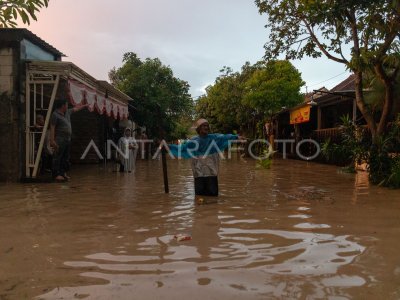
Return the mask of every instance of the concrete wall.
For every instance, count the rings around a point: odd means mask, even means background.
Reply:
[[[18,69],[19,53],[14,49],[10,47],[1,47],[0,50],[0,181],[15,181],[19,179],[21,175],[20,173],[21,167],[20,154],[21,152],[19,139],[20,137],[19,125],[18,96],[16,91],[18,87]]]

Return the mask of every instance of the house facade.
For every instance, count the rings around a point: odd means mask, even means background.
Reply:
[[[312,139],[322,144],[328,138],[335,142],[340,141],[340,128],[341,118],[348,115],[356,124],[365,124],[364,120],[356,105],[354,87],[354,76],[352,75],[345,80],[330,90],[323,88],[314,91],[305,96],[305,101],[297,106],[283,110],[276,117],[274,121],[275,135],[276,139],[290,139],[294,141],[289,149],[289,155],[296,156],[295,151],[297,144],[305,139]],[[309,147],[309,149],[303,149],[302,152],[305,156],[311,156],[315,151],[315,147]],[[278,145],[278,151],[283,152],[283,145]]]
[[[71,156],[71,161],[86,163],[98,163],[99,157],[93,152],[89,153],[82,161],[81,156],[88,144],[93,141],[102,152],[106,151],[105,141],[109,136],[110,129],[116,122],[128,119],[128,104],[132,99],[106,82],[97,80],[92,76],[71,62],[62,61],[64,54],[28,30],[24,29],[0,29],[0,144],[0,181],[16,181],[26,178],[38,178],[40,162],[54,102],[58,99],[68,99],[71,106],[83,103],[89,104],[89,110],[76,113],[72,117],[72,124],[73,130]],[[43,129],[38,131],[35,126],[38,115],[42,115],[46,121]]]

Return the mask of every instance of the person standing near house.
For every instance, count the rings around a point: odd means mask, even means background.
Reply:
[[[72,131],[71,121],[70,117],[72,113],[77,112],[89,106],[86,104],[78,105],[68,110],[68,101],[64,99],[58,100],[54,103],[55,109],[51,115],[50,124],[50,145],[53,150],[53,161],[52,170],[53,178],[57,181],[64,181],[70,179],[66,172],[69,170],[69,161],[71,141]]]
[[[195,195],[202,196],[218,196],[218,178],[220,153],[229,146],[230,141],[241,139],[238,135],[232,134],[211,134],[209,124],[206,119],[200,119],[195,123],[196,132],[199,134],[182,145],[168,145],[170,150],[173,155],[185,158],[191,158],[191,164],[195,188]]]
[[[138,150],[138,146],[136,141],[132,134],[132,130],[127,127],[124,131],[124,135],[120,138],[118,143],[118,147],[121,153],[118,153],[118,156],[120,164],[120,172],[130,172],[134,171],[135,167],[137,154]]]

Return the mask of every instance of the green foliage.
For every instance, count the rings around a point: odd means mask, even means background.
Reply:
[[[343,147],[343,145],[338,144],[334,143],[329,139],[326,140],[326,141],[322,143],[321,148],[321,152],[322,154],[328,162],[330,162],[341,165],[352,165],[353,163],[352,159],[351,158],[351,152],[347,147]]]
[[[216,79],[214,85],[208,86],[206,90],[206,95],[199,98],[196,104],[196,112],[199,117],[205,117],[209,121],[213,131],[229,132],[233,130],[241,129],[245,131],[250,127],[255,115],[254,110],[242,104],[242,100],[244,92],[243,84],[254,71],[254,66],[252,66],[247,62],[242,68],[242,72],[233,72],[228,66],[219,71],[222,73]]]
[[[348,116],[342,118],[342,142],[339,144],[330,143],[330,139],[323,144],[321,149],[324,156],[329,160],[340,158],[348,157],[351,162],[347,168],[353,172],[355,163],[366,162],[368,167],[370,181],[374,184],[398,188],[400,188],[400,158],[399,154],[400,146],[400,114],[385,136],[379,136],[372,140],[370,133],[362,127],[354,125]]]
[[[133,115],[134,121],[141,126],[146,126],[149,136],[154,137],[162,137],[170,139],[183,138],[184,134],[182,128],[177,128],[187,123],[187,120],[193,120],[193,102],[189,92],[189,86],[187,82],[174,77],[171,67],[163,65],[158,58],[141,60],[135,53],[130,52],[123,55],[123,67],[112,69],[109,73],[109,78],[113,85],[128,95],[134,100],[132,104],[135,108]]]
[[[363,162],[367,159],[365,148],[366,150],[371,144],[371,140],[365,128],[355,125],[352,120],[347,114],[341,118],[342,125],[340,127],[342,131],[342,142],[340,146],[348,153],[348,157],[352,162],[353,166],[354,164]]]
[[[221,71],[222,74],[217,78],[214,84],[206,89],[207,94],[199,98],[196,104],[196,110],[198,115],[208,119],[214,131],[222,131],[226,132],[238,129],[248,137],[262,137],[262,129],[265,122],[271,120],[272,116],[281,110],[283,106],[292,106],[301,102],[300,87],[304,84],[299,73],[289,61],[272,61],[268,62],[260,61],[253,65],[247,62],[242,68],[240,72],[233,72],[229,67],[224,67]]]
[[[374,184],[384,185],[386,186],[388,182],[387,181],[390,176],[391,172],[392,164],[392,159],[389,155],[389,148],[390,141],[388,138],[378,137],[375,142],[371,147],[369,152],[368,167],[370,181]]]
[[[346,164],[347,166],[342,170],[349,173],[355,172],[355,165],[367,160],[368,158],[368,151],[365,149],[369,149],[371,145],[371,141],[364,127],[357,126],[353,123],[350,117],[347,115],[341,118],[342,125],[340,126],[342,139],[340,143],[332,143],[329,139],[322,144],[321,151],[327,161],[333,161],[338,164]]]
[[[272,164],[272,160],[273,154],[277,151],[273,151],[272,147],[270,146],[269,148],[264,150],[262,154],[262,156],[259,161],[258,159],[257,166],[260,168],[266,169],[270,169],[270,168]]]
[[[399,6],[398,1],[377,0],[368,1],[360,0],[350,0],[346,1],[338,0],[327,1],[323,0],[255,0],[261,14],[267,14],[267,26],[270,30],[269,41],[265,46],[267,58],[275,58],[284,52],[289,59],[300,59],[304,56],[317,57],[325,55],[334,60],[348,65],[350,69],[358,69],[366,67],[371,63],[371,59],[379,57],[387,51],[395,54],[396,36],[399,30],[398,25]],[[357,38],[361,50],[353,49],[346,60],[343,47],[355,42]],[[356,31],[352,31],[352,25],[357,26]],[[389,44],[384,46],[385,41]]]
[[[386,89],[384,85],[380,79],[373,73],[373,72],[369,71],[364,73],[364,88],[369,91],[365,93],[364,98],[366,103],[371,110],[373,115],[379,115],[382,111],[384,104]],[[395,96],[393,108],[393,111],[400,111],[400,72],[398,72],[394,79],[394,90],[393,92]]]
[[[242,102],[257,111],[262,111],[269,121],[275,113],[279,112],[284,107],[292,107],[300,103],[303,99],[299,92],[300,87],[304,85],[299,72],[289,61],[270,61],[261,67],[255,70],[251,77],[245,82],[245,94]]]
[[[357,104],[367,123],[373,137],[377,135],[384,135],[384,131],[389,120],[396,94],[395,87],[400,68],[400,6],[399,1],[377,0],[366,1],[362,0],[330,0],[255,0],[260,13],[266,15],[269,32],[268,43],[265,44],[265,59],[274,59],[284,54],[287,59],[300,59],[306,56],[316,58],[324,56],[336,62],[343,64],[357,76],[355,83],[356,90]],[[365,85],[363,76],[365,72],[373,73],[376,80],[380,80],[384,92],[379,94],[380,109],[377,116],[373,115],[374,109],[360,91]]]
[[[400,188],[400,156],[399,156],[393,159],[393,161],[391,171],[391,173],[387,181],[387,185],[394,188]]]
[[[20,17],[24,24],[30,24],[30,19],[37,20],[36,14],[39,12],[40,8],[47,7],[50,0],[11,0],[3,1],[5,0],[0,0],[0,28],[11,27],[16,27],[17,25],[16,20]]]
[[[173,127],[173,129],[169,134],[170,141],[171,140],[184,139],[188,138],[192,135],[195,135],[195,130],[190,130],[190,129],[193,125],[193,120],[192,116],[188,114],[184,114],[176,121]]]

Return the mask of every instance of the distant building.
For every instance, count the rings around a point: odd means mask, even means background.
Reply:
[[[340,140],[340,131],[339,127],[342,117],[346,115],[350,116],[354,122],[361,125],[365,123],[361,113],[358,109],[355,100],[354,75],[351,75],[345,80],[330,90],[322,88],[306,95],[303,103],[291,108],[283,110],[276,116],[274,121],[275,137],[278,139],[294,139],[295,143],[288,149],[294,156],[294,150],[297,143],[306,138],[311,138],[319,142],[323,142],[329,138],[334,141]],[[278,145],[278,150],[283,151],[283,145]]]
[[[32,130],[36,122],[36,117],[39,113],[44,116],[47,124],[51,115],[53,104],[56,99],[68,99],[72,105],[84,102],[89,104],[89,111],[81,111],[72,116],[73,135],[72,152],[72,161],[78,162],[86,146],[93,140],[104,154],[106,150],[104,146],[105,140],[110,137],[115,122],[128,118],[128,103],[131,98],[104,81],[99,81],[72,63],[62,61],[64,54],[28,30],[24,29],[0,29],[0,177],[0,181],[16,181],[20,179],[37,177],[38,173],[46,128],[42,131]],[[98,162],[100,158],[92,151],[83,162]]]

